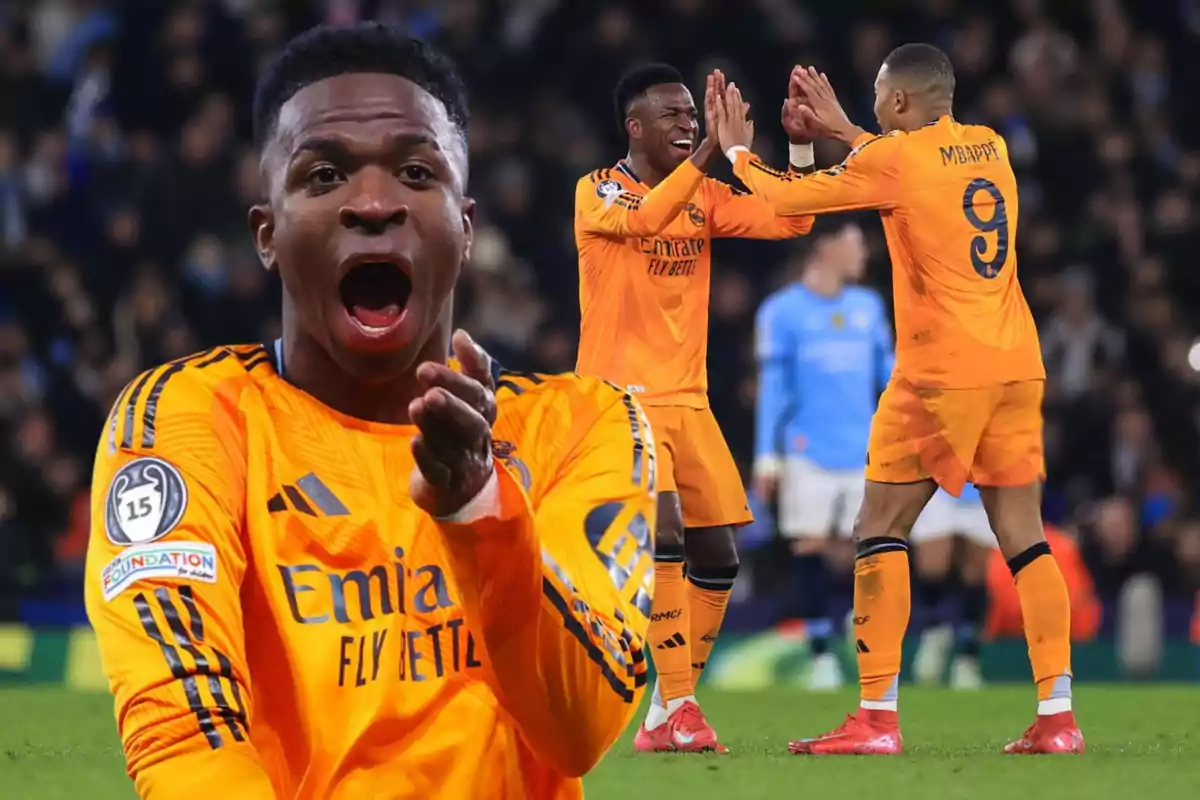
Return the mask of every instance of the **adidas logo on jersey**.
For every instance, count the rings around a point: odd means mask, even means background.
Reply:
[[[268,500],[268,511],[274,513],[292,510],[311,516],[346,516],[351,513],[345,505],[322,480],[313,473],[308,473],[293,484],[285,484],[282,489]]]

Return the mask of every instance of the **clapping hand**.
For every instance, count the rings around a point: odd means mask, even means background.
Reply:
[[[454,353],[461,366],[461,373],[437,362],[427,362],[418,366],[416,375],[424,392],[409,403],[410,419],[419,430],[411,445],[416,465],[410,479],[410,491],[416,505],[435,517],[447,517],[460,510],[484,488],[494,473],[491,427],[497,417],[490,358],[464,330],[457,330],[452,339]]]

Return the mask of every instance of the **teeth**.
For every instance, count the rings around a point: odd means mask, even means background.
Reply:
[[[362,322],[356,318],[351,318],[355,325],[368,334],[379,334],[384,333],[388,330],[390,326],[384,326],[382,327],[369,325]]]

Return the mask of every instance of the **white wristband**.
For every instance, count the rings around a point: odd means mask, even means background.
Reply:
[[[800,168],[806,168],[811,166],[815,163],[814,146],[810,143],[808,144],[789,144],[789,161],[791,165]]]
[[[736,163],[737,153],[743,151],[750,152],[748,147],[741,145],[734,145],[724,151],[727,158],[731,163]]]

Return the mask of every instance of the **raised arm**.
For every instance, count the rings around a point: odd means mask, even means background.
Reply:
[[[733,164],[735,174],[754,194],[763,197],[779,215],[817,214],[856,210],[891,208],[895,201],[897,182],[893,163],[900,147],[900,139],[893,135],[874,137],[851,125],[842,134],[853,148],[848,158],[839,166],[811,174],[800,174],[794,167],[784,172],[769,167],[750,151],[754,132],[753,122],[748,119],[749,107],[734,84],[729,84],[723,94],[713,95],[717,103],[718,138],[726,155]],[[830,91],[829,101],[842,113]],[[797,108],[804,106],[797,98]]]
[[[626,190],[615,180],[605,177],[606,170],[600,170],[582,178],[577,183],[575,205],[576,227],[578,231],[620,237],[657,235],[684,210],[700,186],[704,173],[689,159],[681,164],[660,183],[643,195]]]
[[[218,437],[214,429],[234,426],[214,425],[213,397],[197,387],[188,372],[168,365],[135,381],[116,404],[99,446],[93,474],[92,520],[85,587],[87,611],[98,638],[104,668],[116,701],[116,716],[128,770],[140,797],[150,800],[194,799],[218,789],[223,798],[275,798],[275,792],[251,740],[247,673],[239,592],[246,564],[237,521],[242,517],[242,472],[231,452],[236,436]]]
[[[782,216],[764,199],[753,194],[739,193],[726,184],[715,180],[709,182],[706,188],[711,216],[711,230],[713,238],[734,237],[757,239],[785,239],[806,234],[811,230],[814,220],[812,216]]]
[[[575,420],[571,430],[582,431],[535,508],[515,475],[498,465],[494,482],[453,521],[440,522],[468,619],[482,635],[492,666],[498,695],[534,751],[566,776],[581,776],[593,767],[622,732],[638,705],[647,676],[643,650],[653,586],[652,534],[655,524],[655,455],[647,421],[632,397],[605,386],[597,410]],[[582,397],[571,413],[598,403]]]
[[[731,147],[726,153],[733,164],[734,173],[753,193],[762,197],[780,215],[816,214],[871,209],[885,210],[894,206],[896,191],[896,178],[892,163],[899,142],[894,137],[882,136],[863,139],[840,165],[803,176],[794,171],[782,172],[769,167],[745,147]]]

